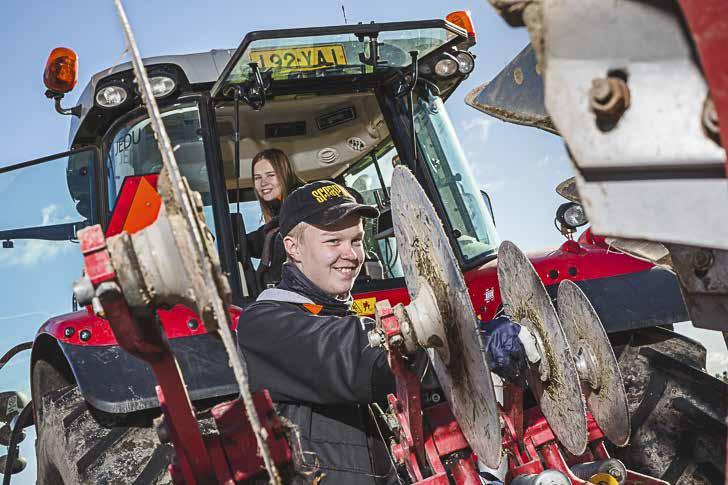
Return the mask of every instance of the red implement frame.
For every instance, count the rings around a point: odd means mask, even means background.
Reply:
[[[446,402],[423,410],[421,406],[419,378],[409,368],[405,360],[406,351],[400,324],[387,300],[377,303],[376,313],[377,323],[387,343],[389,363],[396,380],[396,395],[388,395],[391,412],[396,416],[398,424],[395,440],[391,447],[394,458],[406,467],[413,483],[417,485],[448,484],[448,470],[457,485],[481,484],[471,450]],[[610,457],[604,445],[604,435],[589,412],[587,416],[589,446],[584,454],[578,457],[565,458],[553,432],[538,408],[524,409],[524,391],[515,385],[504,384],[504,403],[501,409],[501,420],[503,424],[503,447],[510,459],[506,484],[515,477],[523,475],[537,475],[547,469],[558,470],[565,474],[573,485],[589,484],[572,473],[570,466],[581,463],[608,460]],[[634,485],[670,485],[664,481],[627,470],[626,484]]]
[[[573,485],[590,483],[574,475],[570,467],[576,464],[610,459],[604,443],[604,435],[591,414],[587,413],[588,446],[585,453],[577,457],[565,458],[549,425],[537,407],[524,411],[523,406],[523,391],[515,385],[504,384],[504,404],[501,415],[505,424],[504,431],[503,445],[511,459],[509,465],[508,480],[520,475],[538,474],[546,469],[555,469],[565,474]],[[633,485],[670,485],[666,482],[627,469],[626,483]]]
[[[164,418],[161,424],[175,448],[175,458],[168,468],[175,484],[188,485],[218,483],[233,484],[266,473],[262,458],[258,454],[256,438],[247,419],[242,403],[240,399],[216,405],[211,412],[219,434],[203,438],[178,365],[154,309],[138,314],[132,314],[117,280],[116,275],[101,227],[97,225],[84,229],[78,233],[86,274],[92,283],[101,307],[119,344],[125,351],[147,363],[151,368],[158,383],[156,390]],[[254,394],[254,404],[262,425],[268,433],[268,445],[276,464],[292,464],[292,453],[267,391]]]
[[[389,343],[388,350],[389,365],[395,377],[396,387],[396,396],[391,393],[388,397],[391,411],[395,414],[398,424],[397,435],[391,447],[392,454],[398,462],[405,465],[414,484],[421,485],[450,485],[444,461],[445,459],[456,485],[476,485],[481,483],[467,443],[448,405],[444,403],[422,410],[421,403],[421,391],[419,379],[409,368],[405,360],[406,350],[403,344],[401,328],[398,320],[388,303],[378,302],[376,315],[380,328],[384,331],[385,339]]]

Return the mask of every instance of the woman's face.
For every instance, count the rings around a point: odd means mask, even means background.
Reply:
[[[260,159],[253,169],[254,183],[254,188],[259,199],[268,202],[281,197],[282,193],[282,187],[275,171],[270,161],[266,159]]]

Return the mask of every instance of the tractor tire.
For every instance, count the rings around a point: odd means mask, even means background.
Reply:
[[[87,404],[77,386],[71,385],[43,395],[37,413],[37,436],[36,447],[38,471],[36,483],[49,485],[94,484],[171,484],[171,479],[167,469],[173,451],[171,445],[160,445],[152,421],[154,416],[144,412],[118,416],[101,412]]]
[[[723,484],[725,475],[726,428],[725,424],[728,384],[710,375],[705,371],[706,351],[702,345],[684,336],[663,328],[656,327],[610,335],[623,377],[631,418],[631,439],[627,447],[610,449],[614,457],[623,461],[627,468],[676,484]]]

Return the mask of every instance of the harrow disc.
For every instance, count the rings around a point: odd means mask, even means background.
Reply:
[[[433,367],[460,428],[472,449],[488,466],[496,468],[500,462],[502,438],[497,403],[492,380],[485,359],[477,321],[464,280],[443,227],[430,201],[412,173],[403,166],[394,169],[391,193],[394,230],[407,286],[412,300],[417,296],[422,282],[426,282],[434,294],[442,328],[432,334],[446,335],[446,346],[434,345],[421,335],[417,337],[420,345],[427,348]],[[446,347],[453,352],[452,356],[445,352]]]

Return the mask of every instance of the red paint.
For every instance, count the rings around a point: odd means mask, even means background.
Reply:
[[[598,246],[578,244],[573,241],[566,241],[566,245],[548,253],[530,254],[529,258],[543,282],[547,286],[556,284],[565,279],[576,281],[588,280],[623,275],[647,270],[654,265],[620,253],[614,252]],[[497,261],[494,260],[478,268],[468,271],[464,276],[475,312],[484,322],[492,319],[501,302],[497,273]]]
[[[264,468],[264,463],[261,456],[257,452],[257,441],[246,415],[244,405],[241,399],[218,404],[210,411],[220,434],[219,439],[236,483],[240,483],[255,476],[259,476]],[[273,461],[278,465],[291,463],[293,457],[292,452],[285,437],[283,426],[275,411],[268,391],[253,393],[253,402],[262,427],[267,431],[268,437],[266,441]]]
[[[588,229],[589,239],[597,244],[587,244],[574,241],[567,241],[554,251],[532,253],[528,256],[546,286],[556,284],[565,279],[579,281],[610,277],[639,272],[653,268],[652,264],[612,250],[608,250],[601,237],[592,234]],[[501,302],[497,274],[497,261],[493,260],[483,266],[467,271],[464,276],[475,312],[481,320],[486,321],[492,319]],[[398,303],[407,304],[411,301],[406,287],[386,290],[358,293],[353,296],[357,299],[374,298],[378,301],[388,299],[393,307]],[[550,273],[557,274],[554,279]]]
[[[60,341],[69,344],[84,346],[99,346],[118,345],[107,320],[94,316],[89,308],[80,311],[54,317],[45,322],[38,332],[48,334]],[[207,333],[201,319],[191,310],[181,305],[177,305],[168,311],[160,310],[158,312],[163,327],[168,338],[171,339]],[[231,330],[236,329],[241,311],[239,307],[230,305],[228,310],[231,316]],[[78,336],[82,330],[90,330],[91,338],[84,342]],[[187,323],[192,319],[196,319],[198,324],[196,329],[191,329]],[[64,336],[65,328],[73,328],[73,334],[69,337]]]
[[[728,66],[726,62],[726,52],[728,52],[728,29],[726,25],[728,17],[728,3],[724,0],[678,0],[689,28],[700,59],[700,64],[708,84],[710,92],[718,114],[722,142],[724,147],[728,141]],[[726,172],[728,175],[728,158],[726,164]]]
[[[423,410],[420,401],[421,392],[419,376],[415,374],[406,362],[406,350],[403,344],[400,324],[388,301],[384,300],[376,306],[376,317],[378,329],[383,332],[388,350],[388,362],[394,376],[396,394],[388,394],[388,402],[396,417],[399,427],[391,446],[392,454],[397,461],[405,465],[412,483],[418,485],[446,485],[450,483],[442,459],[458,452],[466,452],[463,458],[450,465],[456,485],[475,485],[480,483],[479,477],[472,461],[469,457],[469,447],[447,403],[442,403],[427,409]],[[424,476],[428,463],[433,473],[429,476]]]

